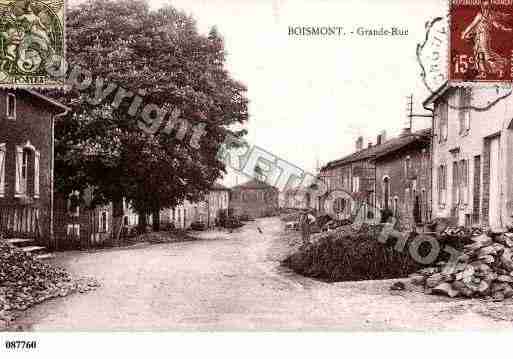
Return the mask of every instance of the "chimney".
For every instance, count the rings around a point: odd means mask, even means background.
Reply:
[[[363,148],[363,136],[359,136],[357,139],[356,144],[356,151],[361,151]]]
[[[368,148],[371,148],[372,146],[372,142],[368,142]]]
[[[377,137],[377,141],[376,145],[380,145],[384,143],[386,140],[386,131],[384,130],[380,132]]]

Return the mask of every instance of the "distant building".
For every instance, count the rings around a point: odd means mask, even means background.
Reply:
[[[44,246],[55,247],[53,231],[54,141],[53,125],[55,117],[66,114],[68,108],[49,98],[30,90],[0,90],[0,231],[8,236],[32,238]]]
[[[372,160],[385,141],[385,135],[383,133],[377,137],[377,144],[373,145],[369,143],[367,147],[363,148],[363,137],[359,137],[356,142],[356,152],[337,160],[330,162],[320,170],[319,177],[327,186],[327,193],[318,199],[318,211],[336,216],[340,218],[348,218],[355,208],[348,205],[345,200],[331,196],[331,194],[337,191],[343,191],[353,197],[357,203],[354,204],[359,206],[359,203],[375,204],[375,168]]]
[[[497,89],[456,87],[445,85],[424,102],[424,106],[433,106],[435,115],[432,141],[433,163],[432,181],[433,185],[433,198],[432,205],[433,217],[449,218],[457,225],[481,225],[493,228],[501,228],[512,224],[513,202],[513,96],[501,96]]]
[[[389,209],[398,220],[403,228],[412,229],[415,224],[425,223],[429,221],[431,216],[431,168],[430,153],[431,129],[427,129],[411,133],[407,130],[399,137],[393,139],[376,152],[373,160],[376,170],[376,184],[375,188],[377,209]]]
[[[293,188],[283,191],[284,203],[284,208],[299,209],[311,209],[312,204],[311,195],[305,188],[299,187],[295,187],[297,188]]]
[[[376,218],[381,210],[388,208],[400,217],[405,225],[412,225],[414,214],[423,221],[430,217],[430,200],[431,186],[430,175],[431,171],[429,147],[431,130],[427,129],[412,133],[407,128],[401,135],[390,139],[386,139],[386,133],[382,132],[377,138],[376,144],[369,143],[367,147],[363,148],[363,138],[359,137],[356,142],[356,152],[335,161],[330,162],[320,170],[319,178],[327,185],[327,193],[318,199],[320,211],[340,218],[348,218],[358,210],[364,209],[367,218]],[[335,195],[337,191],[342,191],[351,196],[352,200],[351,204],[345,199]]]
[[[230,189],[218,183],[215,183],[203,200],[195,203],[186,200],[184,203],[172,209],[166,209],[161,211],[161,224],[173,224],[175,228],[184,229],[188,229],[192,223],[197,222],[203,223],[208,227],[214,227],[219,219],[221,211],[228,210],[230,201]]]
[[[264,182],[257,179],[254,179],[243,184],[236,186],[231,189],[230,207],[233,211],[235,215],[247,215],[253,218],[257,218],[275,215],[279,207],[279,193],[278,189]]]

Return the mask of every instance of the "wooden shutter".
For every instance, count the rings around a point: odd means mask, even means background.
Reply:
[[[40,153],[39,151],[35,151],[34,160],[34,196],[35,198],[39,198],[40,194]]]
[[[19,195],[18,196],[22,194],[22,177],[23,155],[23,148],[19,146],[16,146],[16,150],[15,163],[16,167],[15,178],[15,195]]]
[[[5,193],[5,172],[6,152],[6,145],[7,144],[4,143],[0,144],[0,196],[4,197]]]
[[[439,205],[441,205],[445,204],[444,199],[444,193],[443,195],[444,187],[444,167],[442,164],[440,167],[439,165],[438,178],[438,199]]]
[[[464,205],[468,204],[468,161],[466,160],[462,160],[460,165],[461,187],[461,191],[460,195],[461,199],[461,204],[465,204]]]
[[[452,202],[453,206],[457,206],[459,203],[459,194],[460,182],[459,169],[459,165],[458,161],[454,161],[453,163],[452,170],[453,168],[452,175]]]

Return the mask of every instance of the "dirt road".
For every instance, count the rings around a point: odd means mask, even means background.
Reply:
[[[205,240],[193,242],[166,244],[92,252],[72,252],[59,254],[56,262],[78,276],[93,276],[102,282],[102,287],[95,292],[56,299],[28,310],[17,322],[26,328],[39,331],[54,330],[211,330],[297,329],[318,330],[422,330],[467,329],[513,329],[513,303],[485,303],[477,301],[452,300],[423,294],[413,290],[392,294],[388,291],[391,281],[327,284],[300,277],[280,267],[279,262],[292,248],[282,236],[282,224],[278,219],[272,218],[250,223],[237,233],[203,233]],[[257,225],[264,230],[262,235],[258,232]]]

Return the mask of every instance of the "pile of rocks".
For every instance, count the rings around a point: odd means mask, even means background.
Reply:
[[[433,267],[425,268],[412,275],[412,282],[417,285],[423,285],[427,294],[442,294],[450,297],[483,298],[492,298],[497,301],[502,301],[507,298],[513,297],[513,233],[491,232],[484,234],[475,231],[470,243],[464,246],[463,250],[455,262],[442,262]]]
[[[55,297],[63,297],[75,292],[79,292],[83,293],[97,288],[100,284],[95,280],[91,278],[83,278],[75,280],[65,271],[35,259],[32,255],[26,253],[4,242],[0,238],[0,329],[5,328],[13,318],[15,311],[22,311],[34,305]]]

